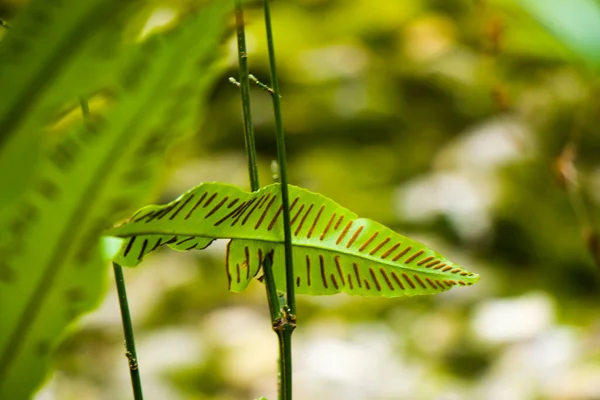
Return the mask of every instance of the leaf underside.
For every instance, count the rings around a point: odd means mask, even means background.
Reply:
[[[465,270],[419,242],[408,238],[370,219],[360,218],[354,213],[325,197],[294,186],[289,186],[294,269],[297,292],[302,294],[325,295],[340,293],[392,297],[439,293],[456,286],[468,286],[478,281],[479,276]],[[106,233],[126,239],[115,260],[123,265],[135,266],[149,253],[164,245],[180,250],[204,249],[216,238],[229,238],[226,267],[230,289],[235,292],[242,291],[258,273],[266,256],[273,254],[275,279],[278,289],[285,290],[282,208],[279,184],[273,184],[250,194],[234,186],[218,183],[203,183],[167,205],[144,207],[126,222]]]

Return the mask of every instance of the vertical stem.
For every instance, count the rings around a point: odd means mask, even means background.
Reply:
[[[273,90],[272,99],[275,118],[277,139],[277,148],[280,171],[281,187],[283,207],[284,232],[285,248],[286,274],[286,283],[287,303],[292,314],[295,314],[295,292],[293,266],[291,235],[289,204],[287,169],[285,138],[283,127],[279,87],[277,75],[274,45],[271,23],[269,0],[264,0],[264,10],[270,68],[271,82],[271,86]]]
[[[292,356],[291,341],[292,333],[296,325],[296,317],[294,277],[291,236],[286,152],[285,139],[283,127],[280,97],[271,20],[269,0],[264,0],[264,13],[269,59],[273,106],[275,119],[277,139],[277,148],[280,173],[283,213],[285,256],[287,306],[285,307],[284,318],[277,330],[280,341],[280,354],[284,357],[280,358],[280,367],[282,387],[280,388],[283,400],[292,400]]]
[[[234,0],[235,5],[236,28],[238,47],[239,79],[244,121],[244,133],[248,162],[248,169],[252,192],[258,190],[260,186],[259,183],[254,134],[251,113],[250,90],[248,64],[245,38],[244,19],[242,5],[242,0]]]
[[[113,262],[113,266],[116,282],[121,313],[122,323],[125,339],[126,354],[128,361],[134,397],[135,400],[143,400],[142,386],[139,371],[132,323],[129,309],[127,296],[122,267],[118,264]]]
[[[249,175],[252,191],[256,191],[260,187],[257,169],[257,161],[253,127],[251,116],[249,76],[246,48],[242,0],[234,0],[235,9],[238,47],[239,77],[244,123],[245,140],[248,163]],[[291,400],[291,394],[286,397],[287,387],[291,388],[291,368],[287,367],[291,359],[291,340],[286,338],[281,326],[284,319],[278,297],[272,267],[272,254],[268,254],[263,262],[263,268],[265,280],[265,285],[270,314],[273,328],[277,335],[279,344],[279,400]]]
[[[130,372],[133,393],[135,400],[143,400],[142,386],[140,377],[132,323],[129,308],[126,290],[122,268],[119,264],[113,262],[113,267],[118,295],[122,322],[125,339],[126,356],[128,360],[128,364]],[[80,96],[80,104],[84,120],[87,121],[90,116],[89,104],[86,98]]]

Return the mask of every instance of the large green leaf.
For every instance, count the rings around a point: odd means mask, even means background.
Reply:
[[[290,185],[290,207],[295,279],[298,293],[318,295],[344,293],[392,297],[439,293],[457,285],[467,286],[477,282],[479,277],[446,259],[441,255],[418,242],[401,235],[370,219],[361,218],[326,197]],[[274,271],[278,288],[285,289],[283,261],[284,257],[282,214],[279,184],[273,184],[250,194],[234,186],[217,183],[203,183],[165,206],[149,206],[141,209],[125,223],[110,230],[107,234],[126,239],[115,260],[124,265],[135,266],[150,252],[165,244],[179,250],[199,249],[207,246],[216,238],[231,238],[227,254],[227,270],[231,291],[242,291],[258,272],[266,256],[272,254],[277,266]]]
[[[33,176],[44,148],[45,140],[42,128],[54,117],[66,101],[71,101],[82,95],[88,95],[93,89],[112,81],[124,42],[122,33],[124,22],[140,2],[124,2],[115,0],[59,1],[35,0],[19,14],[12,27],[0,43],[0,87],[2,91],[2,100],[0,104],[0,170],[12,172],[0,181],[0,210],[20,195]]]
[[[215,75],[213,63],[224,26],[224,12],[228,4],[219,2],[191,14],[171,32],[151,37],[147,42],[135,49],[116,71],[115,79],[120,85],[111,88],[114,95],[114,105],[105,115],[73,129],[45,155],[31,186],[19,200],[8,206],[11,217],[0,236],[0,378],[0,399],[27,399],[42,382],[47,370],[53,349],[69,324],[79,315],[95,306],[100,299],[106,276],[108,264],[99,247],[100,234],[116,217],[142,204],[152,185],[153,177],[159,171],[165,148],[184,133],[190,132],[200,113],[207,90]]]

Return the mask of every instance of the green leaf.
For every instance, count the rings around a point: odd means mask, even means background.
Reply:
[[[18,16],[14,24],[0,43],[0,86],[3,90],[0,105],[0,171],[13,171],[8,178],[0,181],[0,209],[16,199],[26,188],[33,176],[45,147],[45,138],[42,134],[44,126],[54,118],[64,103],[111,81],[121,52],[121,37],[124,21],[135,9],[134,4],[115,0],[60,1],[37,0],[28,5]],[[20,160],[29,160],[25,164]]]
[[[138,207],[153,186],[154,177],[160,169],[165,149],[177,139],[190,132],[198,117],[216,69],[212,66],[223,30],[226,4],[218,2],[190,15],[171,32],[152,37],[121,62],[114,79],[120,84],[114,88],[114,104],[105,115],[76,126],[53,147],[48,150],[30,186],[18,200],[6,207],[11,216],[0,235],[0,316],[0,399],[28,399],[43,380],[50,362],[52,351],[71,322],[84,312],[96,306],[100,299],[108,271],[106,258],[101,255],[110,252],[110,246],[100,246],[101,233],[120,215]]]
[[[533,15],[566,45],[590,63],[596,65],[600,64],[600,10],[600,5],[593,0],[520,0],[519,4]]]
[[[321,295],[340,293],[393,297],[439,293],[456,285],[466,286],[478,282],[479,276],[465,270],[419,242],[409,239],[374,221],[362,218],[325,197],[294,186],[290,186],[290,207],[295,279],[298,293]],[[234,186],[217,183],[203,183],[167,205],[144,207],[125,223],[110,230],[108,234],[126,239],[116,261],[125,266],[136,266],[146,254],[166,244],[177,249],[197,249],[207,246],[214,238],[231,238],[227,253],[227,271],[231,290],[237,292],[245,289],[251,279],[257,275],[266,256],[273,253],[274,261],[280,266],[284,259],[282,212],[279,184],[273,184],[250,194]],[[282,291],[285,287],[284,268],[273,268],[277,285]]]

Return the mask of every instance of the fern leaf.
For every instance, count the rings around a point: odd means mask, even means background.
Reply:
[[[294,186],[290,186],[290,209],[295,278],[298,293],[321,295],[340,293],[393,297],[440,293],[454,286],[468,286],[478,281],[479,277],[457,265],[420,243],[401,235],[374,221],[363,218],[325,197]],[[259,271],[265,258],[272,255],[276,264],[284,261],[282,214],[279,184],[273,184],[251,194],[233,186],[217,183],[205,183],[184,194],[178,199],[164,206],[149,206],[140,210],[127,222],[111,230],[107,233],[125,239],[123,246],[116,259],[124,265],[133,266],[138,264],[146,254],[166,243],[181,244],[199,242],[189,249],[197,249],[209,245],[214,238],[232,238],[227,251],[227,271],[231,291],[242,291]],[[274,268],[277,288],[285,289],[284,268]]]

